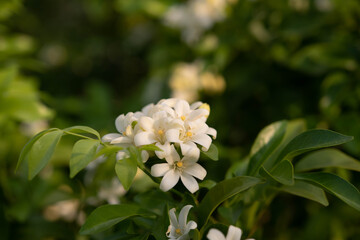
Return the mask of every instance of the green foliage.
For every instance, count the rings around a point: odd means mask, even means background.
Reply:
[[[125,190],[129,190],[129,189],[131,186],[137,171],[137,163],[135,160],[137,159],[127,158],[123,158],[125,159],[118,160],[115,165],[115,170],[116,174],[123,186],[124,186]]]
[[[92,234],[97,233],[103,231],[124,220],[131,217],[138,216],[151,216],[147,211],[135,205],[122,204],[120,205],[105,205],[100,207],[93,211],[91,215],[87,219],[85,223],[82,227],[80,231],[81,234]]]
[[[293,166],[291,162],[287,160],[284,160],[277,164],[274,168],[270,173],[263,167],[260,168],[260,174],[264,176],[265,177],[269,178],[274,181],[278,182],[285,185],[293,185],[294,183],[294,170]]]
[[[212,143],[209,148],[207,152],[201,151],[201,153],[202,153],[208,158],[215,161],[218,161],[219,159],[218,154],[219,156],[218,150],[215,144]]]

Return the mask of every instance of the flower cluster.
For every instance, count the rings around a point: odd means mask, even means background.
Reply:
[[[190,210],[193,206],[189,205],[185,205],[179,213],[179,217],[177,219],[175,212],[175,208],[172,208],[169,212],[170,224],[168,230],[166,234],[169,240],[189,240],[190,238],[189,234],[191,230],[197,228],[196,222],[192,221],[187,222],[187,217]],[[240,228],[230,225],[228,231],[226,238],[223,233],[217,229],[213,228],[208,231],[207,238],[210,240],[240,240],[242,235],[242,231]],[[253,239],[246,239],[249,240],[255,240]]]
[[[209,127],[206,122],[210,112],[209,106],[200,102],[196,102],[191,105],[186,101],[180,99],[173,98],[161,100],[156,104],[150,104],[146,106],[139,112],[123,114],[118,117],[115,122],[116,127],[119,133],[114,133],[108,134],[103,137],[103,141],[112,144],[118,145],[126,148],[132,145],[138,147],[153,144],[162,150],[154,152],[159,159],[164,159],[166,162],[153,165],[151,168],[151,174],[156,177],[163,177],[159,188],[166,192],[177,184],[180,179],[188,190],[193,193],[198,190],[199,186],[195,178],[202,180],[206,175],[206,171],[198,162],[200,154],[199,146],[204,151],[208,150],[212,142],[212,137],[215,138],[217,133],[215,129]],[[125,150],[117,153],[117,160],[127,157],[128,152]],[[145,163],[149,157],[148,151],[142,150],[142,158]]]

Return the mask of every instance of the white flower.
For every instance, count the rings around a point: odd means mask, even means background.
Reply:
[[[192,221],[187,222],[187,218],[189,211],[192,206],[190,205],[185,205],[180,212],[178,220],[175,213],[175,208],[174,208],[169,211],[170,223],[168,230],[166,234],[169,239],[172,240],[190,240],[189,234],[190,230],[195,229],[197,226],[196,222]]]
[[[192,193],[196,192],[199,188],[199,185],[194,177],[203,180],[207,173],[203,167],[197,163],[199,156],[198,152],[194,151],[188,151],[181,160],[180,157],[173,145],[170,146],[163,149],[168,149],[165,158],[167,163],[156,164],[152,166],[151,170],[151,174],[156,177],[164,176],[160,184],[160,190],[167,191],[175,186],[180,179],[186,188]]]
[[[223,234],[223,233],[216,229],[210,229],[210,230],[207,235],[207,238],[210,240],[239,240],[241,239],[242,231],[241,229],[231,225],[228,230],[228,232],[226,238]],[[246,239],[249,240],[255,240],[253,239]]]

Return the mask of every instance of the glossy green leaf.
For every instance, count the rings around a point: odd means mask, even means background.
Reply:
[[[142,157],[141,152],[139,149],[134,146],[129,146],[131,147],[127,148],[130,154],[130,158],[136,163],[136,161],[138,165],[143,169],[145,168],[144,165]]]
[[[319,129],[313,129],[315,130],[310,130],[303,133],[294,138],[283,150],[279,156],[278,161],[280,161],[283,159],[287,159],[291,160],[294,157],[303,153],[321,148],[329,147],[339,145],[350,141],[354,138],[352,136],[348,136],[335,132],[329,130]]]
[[[316,173],[306,173],[296,174],[295,177],[297,179],[309,181],[321,187],[328,192],[334,195],[349,205],[356,209],[360,211],[360,193],[358,189],[357,189],[350,183],[336,175],[329,173],[321,172]]]
[[[328,201],[324,191],[320,188],[309,183],[299,180],[295,180],[295,181],[294,185],[290,186],[288,186],[284,185],[279,188],[279,190],[295,195],[309,199],[317,202],[325,206],[328,206]]]
[[[137,162],[130,158],[124,158],[126,159],[118,160],[115,165],[115,169],[117,176],[122,184],[126,190],[129,190],[136,174],[137,170]]]
[[[52,156],[54,152],[56,147],[60,140],[63,134],[62,130],[57,129],[46,133],[39,137],[32,146],[28,157],[29,179],[31,179],[35,177],[45,166],[48,163]]]
[[[275,166],[275,168],[270,172],[269,172],[263,167],[261,167],[260,172],[261,175],[265,177],[269,178],[274,181],[278,182],[285,185],[293,185],[294,183],[294,170],[292,165],[290,161],[284,160]]]
[[[210,179],[206,180],[205,180],[199,183],[199,187],[201,188],[205,188],[210,189],[216,185],[216,182],[212,180],[208,180]]]
[[[107,156],[107,157],[118,152],[122,150],[124,150],[124,148],[122,147],[111,145],[105,145],[104,147],[97,152],[95,157],[99,157],[103,155]]]
[[[230,179],[228,179],[218,183],[217,185],[210,189],[201,202],[198,208],[199,218],[199,226],[204,226],[212,213],[216,208],[216,207],[229,198],[245,190],[262,182],[262,180],[258,178],[247,176],[240,176]]]
[[[63,130],[65,133],[72,134],[79,134],[85,136],[89,134],[96,136],[100,141],[100,134],[95,130],[87,126],[72,126],[74,127],[70,127]]]
[[[207,157],[212,160],[217,161],[219,160],[218,155],[218,149],[215,144],[211,144],[208,150],[209,151],[204,152],[206,151],[201,151],[201,153],[202,153]]]
[[[100,232],[106,230],[110,228],[116,224],[128,218],[136,216],[149,216],[149,214],[146,210],[134,205],[123,204],[119,205],[105,205],[98,208],[93,211],[87,219],[84,225],[81,227],[80,232],[82,234],[92,234]]]
[[[247,175],[256,175],[258,171],[262,165],[269,157],[278,146],[281,142],[286,130],[287,122],[285,121],[280,121],[272,124],[266,127],[260,132],[255,141],[252,147],[250,155],[250,159],[248,168]]]
[[[337,167],[351,170],[360,171],[360,162],[355,159],[336,149],[323,149],[310,154],[301,159],[295,166],[295,170],[298,172],[306,171],[330,167]]]
[[[48,129],[41,132],[40,132],[30,139],[23,148],[20,154],[19,159],[17,164],[16,169],[17,170],[21,163],[25,160],[27,161],[28,160],[28,156],[31,149],[33,145],[40,137],[49,132],[54,131],[59,129],[53,128],[52,129]]]
[[[99,145],[100,145],[100,140],[95,140],[86,139],[82,140],[79,140],[79,141],[75,143],[70,160],[70,177],[72,178],[80,171],[84,168],[92,161],[95,159],[96,151]]]
[[[149,144],[151,145],[146,145],[139,147],[139,151],[145,150],[150,151],[163,151],[163,150],[153,144]]]

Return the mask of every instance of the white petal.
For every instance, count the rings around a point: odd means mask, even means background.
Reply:
[[[179,117],[183,116],[187,116],[188,115],[190,111],[190,107],[188,102],[184,100],[178,100],[175,105],[174,108]]]
[[[212,142],[212,140],[208,135],[204,134],[198,134],[200,135],[195,135],[192,139],[192,141],[201,145],[206,149],[204,149],[206,152],[209,148]]]
[[[197,109],[193,111],[189,114],[189,115],[187,119],[189,121],[193,121],[203,117],[205,118],[204,120],[206,120],[206,116],[207,117],[209,115],[209,111],[205,109]]]
[[[213,128],[211,128],[209,127],[206,133],[207,134],[212,136],[214,140],[215,138],[216,140],[217,135],[217,131]]]
[[[150,104],[149,104],[142,108],[142,113],[145,115],[149,116],[149,115],[154,107],[154,104],[152,103]]]
[[[148,151],[144,150],[142,151],[141,152],[141,156],[142,160],[144,163],[149,159],[149,155]]]
[[[162,180],[160,184],[160,189],[165,192],[169,190],[175,186],[179,180],[179,176],[180,177],[178,172],[174,170],[169,170],[165,175]]]
[[[155,139],[155,134],[151,132],[140,132],[136,134],[134,138],[134,142],[136,146],[139,146],[151,144],[157,141],[156,137]]]
[[[181,180],[186,188],[192,193],[196,192],[199,188],[199,186],[197,182],[194,177],[184,172],[181,175]]]
[[[170,151],[168,155],[165,158],[167,162],[171,165],[175,163],[176,162],[180,161],[180,157],[175,148],[174,145],[171,145],[170,147]]]
[[[159,159],[163,159],[168,155],[169,155],[171,150],[170,143],[168,142],[164,143],[166,144],[162,144],[158,142],[155,145],[161,149],[163,150],[161,151],[155,151],[155,153]]]
[[[201,180],[203,180],[205,177],[207,173],[207,171],[200,165],[196,163],[194,163],[188,166],[185,165],[185,167],[184,172],[185,172]]]
[[[168,130],[167,130],[165,134],[167,141],[172,142],[180,142],[179,137],[180,134],[178,129],[170,129]]]
[[[121,133],[125,131],[126,126],[124,124],[125,119],[125,115],[123,114],[122,114],[116,118],[115,123],[115,124],[117,131]]]
[[[174,240],[190,240],[190,238],[188,234],[185,234],[176,239]]]
[[[121,144],[128,143],[132,143],[133,141],[132,139],[128,137],[121,136],[119,137],[114,139],[109,143],[112,144]]]
[[[223,233],[216,229],[210,229],[210,230],[207,235],[207,238],[210,240],[226,240],[224,235],[223,234]]]
[[[111,142],[112,140],[122,136],[121,134],[115,133],[109,133],[111,134],[107,134],[102,137],[102,141],[105,142]]]
[[[242,234],[242,230],[241,229],[231,225],[229,228],[227,235],[226,240],[240,240]]]
[[[154,120],[152,118],[145,116],[144,116],[139,119],[138,123],[141,128],[146,131],[153,131]]]
[[[203,103],[201,101],[197,101],[197,102],[192,103],[190,107],[190,108],[194,110],[195,109],[199,108]]]
[[[162,163],[160,164],[156,164],[151,167],[151,175],[155,177],[160,177],[165,175],[167,171],[168,172],[171,168],[172,167],[168,164],[166,163]]]
[[[180,144],[181,151],[184,156],[187,155],[194,155],[194,156],[201,153],[200,152],[200,151],[194,142],[190,141],[186,142]],[[198,151],[198,153],[195,152]]]
[[[195,229],[197,228],[197,223],[193,221],[189,221],[186,226],[187,231],[188,230]]]
[[[123,160],[121,159],[128,158],[129,157],[129,153],[128,153],[124,151],[119,151],[116,155],[116,159],[119,160]]]
[[[186,225],[188,214],[190,210],[193,206],[191,205],[187,205],[183,207],[180,212],[179,216],[178,220],[179,218],[179,223],[180,229],[184,230],[186,227]]]
[[[177,209],[173,208],[169,210],[170,223],[173,228],[177,228],[179,226],[176,216],[175,212],[176,210]]]

